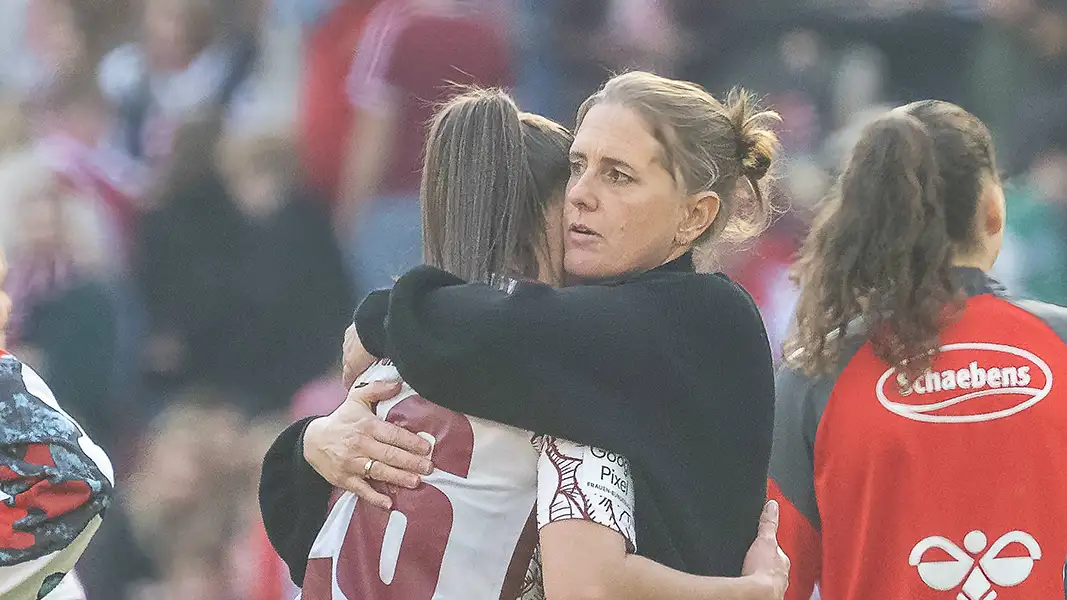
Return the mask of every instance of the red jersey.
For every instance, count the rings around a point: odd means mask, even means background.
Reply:
[[[1057,598],[1064,594],[1063,572],[1067,550],[1067,522],[1061,519],[1067,500],[1067,389],[1054,384],[1067,376],[1067,309],[1035,302],[1011,300],[997,283],[974,268],[955,270],[969,297],[961,318],[942,333],[940,351],[927,375],[911,383],[899,380],[896,371],[874,355],[871,345],[859,335],[846,342],[845,358],[835,376],[811,378],[787,369],[779,374],[770,495],[782,504],[780,543],[793,562],[788,600],[807,600],[818,583],[823,600],[1021,600]]]

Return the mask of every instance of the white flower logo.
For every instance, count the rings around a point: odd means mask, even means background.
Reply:
[[[916,567],[923,582],[934,590],[949,591],[961,586],[955,600],[996,600],[998,593],[994,586],[1004,588],[1018,586],[1030,576],[1037,560],[1042,558],[1041,548],[1032,535],[1019,531],[1012,531],[1000,537],[986,550],[988,543],[986,535],[980,531],[972,531],[965,536],[963,549],[944,537],[932,536],[921,540],[913,549],[909,558],[909,564]],[[954,560],[922,562],[923,555],[934,548],[944,550]],[[1021,544],[1027,551],[1027,556],[1000,556],[1009,544]]]

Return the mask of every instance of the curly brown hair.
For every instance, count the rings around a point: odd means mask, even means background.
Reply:
[[[898,108],[868,125],[834,188],[821,207],[792,274],[801,289],[797,312],[797,330],[784,346],[787,363],[810,374],[828,373],[839,363],[847,333],[866,335],[878,357],[897,368],[909,381],[927,371],[937,352],[941,330],[957,317],[964,301],[950,273],[954,258],[975,248],[974,222],[984,184],[998,179],[991,135],[983,122],[958,106],[943,101],[922,101]]]

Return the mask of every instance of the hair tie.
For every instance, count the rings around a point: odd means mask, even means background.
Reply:
[[[744,153],[741,160],[744,174],[755,180],[762,179],[767,173],[772,163],[771,157],[765,154],[757,152],[757,145],[755,141],[749,141],[744,144]]]

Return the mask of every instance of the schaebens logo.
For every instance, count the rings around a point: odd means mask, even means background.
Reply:
[[[1052,372],[1046,362],[1031,352],[1010,346],[986,343],[959,343],[942,346],[933,369],[907,386],[903,376],[892,367],[882,375],[876,386],[876,394],[880,403],[891,412],[914,421],[934,423],[972,423],[1006,418],[1032,407],[1048,396],[1053,384]]]

